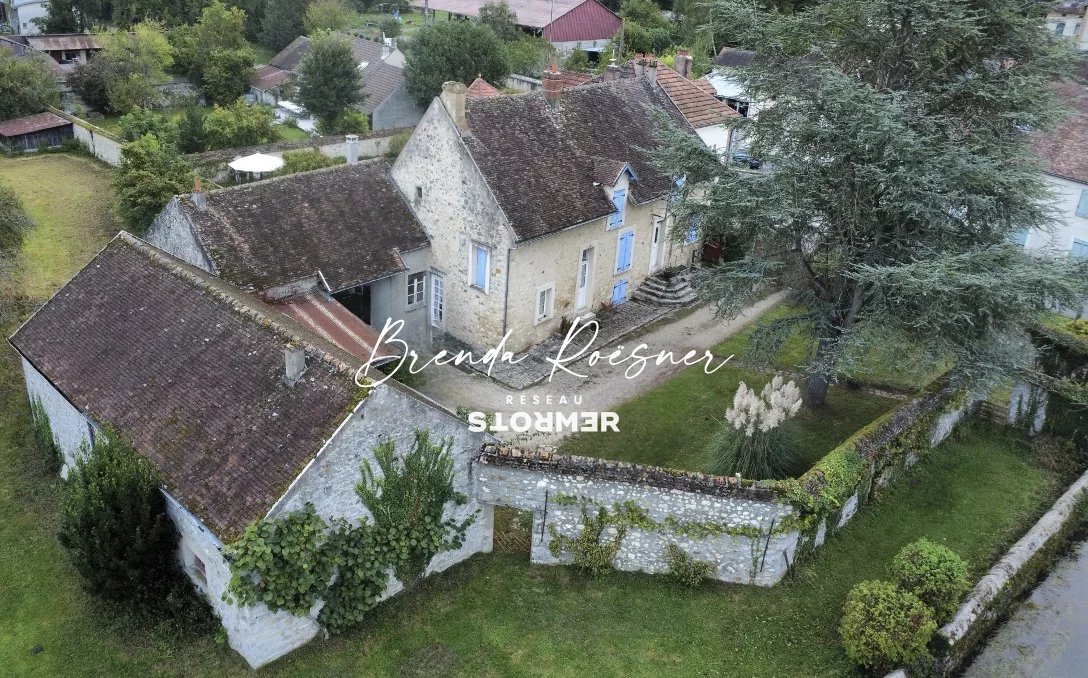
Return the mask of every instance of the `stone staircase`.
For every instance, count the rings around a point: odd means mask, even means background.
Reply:
[[[691,269],[674,269],[662,270],[649,277],[636,289],[631,298],[644,303],[661,306],[680,306],[689,304],[695,301],[697,296],[691,285]]]

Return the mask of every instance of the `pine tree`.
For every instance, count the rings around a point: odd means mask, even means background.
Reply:
[[[953,360],[955,380],[976,381],[1025,366],[1034,353],[1023,331],[1051,301],[1074,306],[1086,294],[1084,262],[1035,261],[1009,242],[1016,231],[1045,225],[1050,217],[1044,180],[1028,146],[1028,131],[1052,125],[1059,113],[1049,82],[1070,67],[1070,54],[1048,35],[1038,17],[1011,0],[831,0],[790,16],[718,0],[713,8],[715,34],[732,36],[758,54],[741,77],[754,100],[770,103],[755,119],[733,121],[751,140],[751,154],[764,160],[768,169],[758,172],[720,160],[714,152],[674,130],[659,163],[674,176],[686,178],[675,208],[680,223],[693,223],[709,239],[746,245],[748,256],[702,272],[703,294],[716,302],[721,315],[733,316],[771,283],[792,289],[806,310],[767,324],[762,344],[770,352],[792,331],[804,332],[814,343],[806,394],[809,404],[822,404],[829,383],[872,343],[904,339],[921,347],[930,360]]]

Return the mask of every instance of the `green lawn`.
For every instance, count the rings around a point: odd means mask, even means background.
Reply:
[[[868,507],[801,570],[798,579],[770,589],[713,584],[692,594],[659,577],[614,572],[594,581],[569,568],[530,566],[525,552],[484,553],[380,607],[364,629],[326,641],[318,640],[261,672],[278,676],[661,676],[839,676],[851,673],[834,631],[846,591],[857,581],[884,575],[888,561],[903,544],[922,535],[946,543],[967,559],[977,577],[1057,495],[1056,477],[1026,451],[1026,444],[1004,431],[975,430],[933,452],[877,505]],[[0,569],[0,673],[7,675],[124,676],[253,676],[233,651],[209,638],[187,638],[168,628],[151,628],[113,617],[85,594],[56,539],[60,481],[45,473],[30,443],[29,413],[16,357],[6,345],[0,352]],[[27,287],[51,291],[91,257],[110,235],[86,224],[108,219],[100,210],[66,218],[65,187],[99,166],[77,158],[53,155],[0,163],[0,177],[39,171],[38,182],[22,180],[15,183],[31,212],[53,224],[51,234],[64,248],[29,247],[25,259]],[[109,195],[107,171],[96,187],[105,206]]]
[[[24,243],[24,291],[31,299],[46,299],[80,269],[123,226],[111,211],[113,195],[111,186],[113,171],[109,167],[88,158],[58,154],[44,154],[36,156],[0,160],[0,182],[12,186],[22,199],[24,207],[37,227],[28,233]]]

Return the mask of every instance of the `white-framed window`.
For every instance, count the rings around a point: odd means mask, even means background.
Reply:
[[[203,560],[190,548],[186,546],[187,557],[186,559],[189,571],[197,582],[204,588],[208,586],[206,566]]]
[[[474,242],[471,244],[470,277],[470,285],[485,292],[489,291],[490,248],[478,243]]]
[[[552,318],[554,314],[555,288],[555,283],[549,283],[537,289],[536,305],[534,317],[534,323],[538,324]]]
[[[1066,25],[1064,21],[1061,21],[1056,23],[1054,31],[1055,35],[1060,36],[1064,34],[1065,27]]]
[[[426,296],[426,272],[419,272],[417,273],[410,273],[407,278],[407,303],[408,307],[415,307],[424,303]]]
[[[440,329],[444,328],[444,280],[443,276],[432,272],[431,277],[431,323],[433,327]]]

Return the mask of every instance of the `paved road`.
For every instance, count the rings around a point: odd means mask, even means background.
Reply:
[[[1070,555],[1063,559],[995,635],[975,661],[964,674],[964,678],[1070,678],[1088,676],[1088,541],[1079,544]]]

